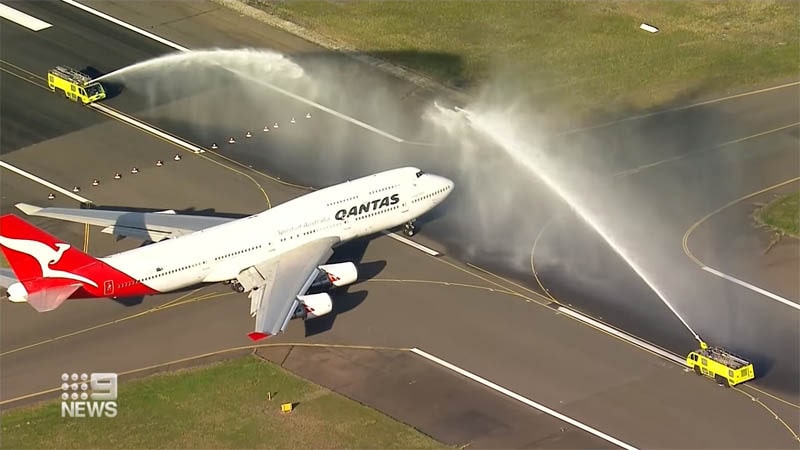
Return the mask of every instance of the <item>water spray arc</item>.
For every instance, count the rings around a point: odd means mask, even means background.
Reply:
[[[541,157],[535,161],[522,149],[526,148],[525,141],[517,135],[504,118],[488,113],[477,113],[456,107],[456,111],[464,116],[472,128],[488,137],[506,151],[511,158],[532,174],[544,182],[547,186],[567,203],[571,209],[605,240],[608,244],[656,294],[689,331],[702,347],[706,345],[700,337],[671,304],[665,295],[619,241],[593,212],[581,201],[581,197],[577,195],[555,179],[550,173],[557,173],[552,163]],[[434,105],[442,113],[448,113],[438,105]]]

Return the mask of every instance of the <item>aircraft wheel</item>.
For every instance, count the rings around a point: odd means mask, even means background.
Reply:
[[[405,235],[410,237],[416,234],[416,226],[412,223],[407,223],[404,227],[403,232]]]

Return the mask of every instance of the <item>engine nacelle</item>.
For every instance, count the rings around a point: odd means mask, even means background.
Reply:
[[[328,293],[316,293],[318,294],[303,295],[297,297],[300,303],[300,305],[295,312],[293,318],[310,319],[320,317],[329,313],[332,311],[332,299]]]
[[[350,262],[322,265],[318,267],[321,272],[309,288],[309,291],[323,291],[331,289],[335,287],[340,287],[348,285],[356,281],[358,276],[358,272],[354,263]]]

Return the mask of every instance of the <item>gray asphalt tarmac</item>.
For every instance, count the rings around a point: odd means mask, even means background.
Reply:
[[[307,330],[298,322],[277,340],[409,347],[416,346],[640,447],[786,448],[794,443],[785,428],[748,396],[722,390],[671,365],[536,304],[542,298],[499,279],[478,272],[448,258],[432,259],[407,246],[383,238],[370,242],[361,258],[371,279],[351,287],[346,295],[337,296],[337,314]],[[245,299],[232,295],[200,298],[204,294],[231,292],[222,287],[210,287],[157,311],[144,312],[178,298],[180,294],[149,299],[137,306],[125,307],[112,302],[73,302],[48,315],[36,315],[23,305],[1,305],[3,400],[53,387],[60,373],[71,368],[123,371],[247,343],[243,333],[252,327]],[[24,147],[3,147],[3,159],[67,188],[107,173],[96,193],[84,188],[85,195],[100,204],[163,208],[213,208],[218,212],[246,213],[263,209],[268,202],[256,184],[262,185],[273,204],[301,193],[238,166],[234,172],[209,160],[192,156],[157,170],[152,164],[157,159],[169,159],[179,149],[121,124],[105,120],[76,132]],[[298,163],[285,152],[325,147],[342,128],[335,120],[315,112],[308,123],[299,118],[309,107],[272,96],[268,103],[232,88],[226,100],[239,108],[222,107],[212,91],[139,110],[148,99],[130,87],[107,104],[155,121],[159,126],[201,143],[235,134],[239,140],[232,155],[261,169],[275,163],[277,173]],[[159,4],[159,25],[153,29],[183,36],[183,45],[202,46],[216,34],[238,37],[254,46],[280,46],[291,37],[270,41],[274,35],[231,13],[202,3]],[[369,162],[317,157],[301,177],[325,185],[319,171],[328,166],[331,177],[366,169],[384,159],[386,143],[358,128],[358,139],[342,139],[341,143],[356,143],[376,149]],[[106,42],[125,41],[125,48],[144,49],[141,37],[118,34],[88,16],[75,17],[59,14],[64,5],[35,5],[66,21],[84,37],[102,29]],[[295,115],[302,127],[267,141],[262,131],[258,141],[241,138],[248,128]],[[133,243],[116,243],[93,230],[89,248],[94,255],[115,251]],[[25,190],[20,201],[5,194],[10,175],[3,171],[3,212],[17,202],[43,203],[46,191],[39,189],[43,200],[33,201],[36,189]],[[34,72],[38,70],[23,52],[5,51],[20,41],[3,39],[3,54],[21,58],[10,62]],[[135,314],[140,316],[35,346],[40,341]],[[105,10],[124,19],[137,20],[130,6],[114,4]],[[192,127],[195,119],[217,117],[216,129],[205,127],[202,135]],[[685,406],[699,403],[721,405],[715,417]],[[430,153],[430,149],[402,146],[403,159]],[[188,18],[205,7],[202,26],[194,34]],[[91,51],[81,54],[87,64],[100,65],[105,55]],[[421,240],[435,243],[437,220],[427,226]],[[82,244],[81,228],[74,228],[63,237],[75,245]],[[502,286],[527,295],[528,299],[486,290]],[[70,115],[67,105],[52,107],[51,115]],[[247,106],[247,98],[265,109],[257,116]],[[586,435],[571,446],[596,447]],[[131,165],[147,168],[135,177],[126,173]],[[125,174],[118,183],[109,179],[117,169]],[[169,177],[157,174],[160,169],[169,169]],[[362,250],[357,246],[349,250],[357,256]],[[59,42],[77,37],[60,35]],[[280,144],[300,141],[287,149]],[[114,58],[125,59],[121,49]],[[738,433],[729,433],[734,423]]]
[[[772,247],[773,234],[766,229],[759,233],[753,233],[753,215],[757,205],[767,204],[779,196],[798,190],[800,183],[794,182],[730,206],[720,211],[698,226],[689,237],[690,247],[697,258],[707,265],[746,282],[750,280],[759,280],[759,287],[778,295],[791,302],[800,303],[800,288],[797,281],[797,275],[800,271],[800,240],[785,237]],[[798,326],[800,326],[800,316],[798,316]]]

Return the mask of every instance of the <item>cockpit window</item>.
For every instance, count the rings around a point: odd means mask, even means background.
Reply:
[[[421,170],[417,172],[416,175],[417,178],[422,177],[420,176],[424,175],[424,171]]]

